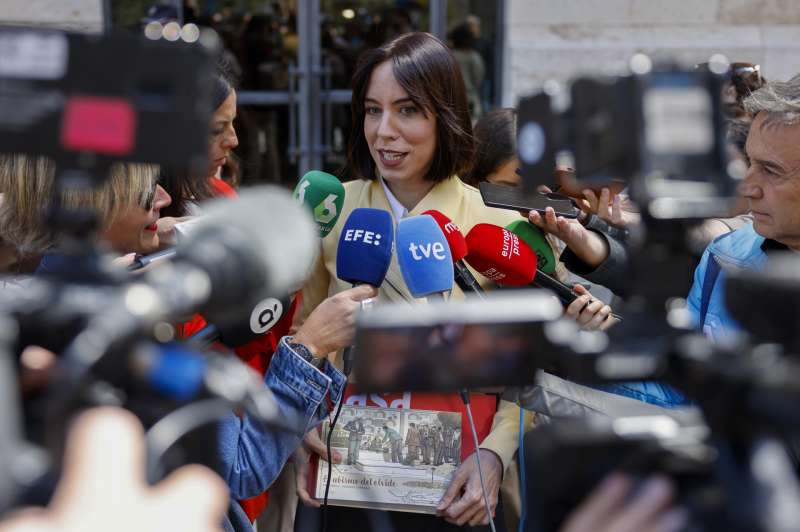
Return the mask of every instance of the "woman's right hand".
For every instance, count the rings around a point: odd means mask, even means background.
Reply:
[[[308,506],[315,507],[320,507],[321,503],[309,494],[308,477],[311,456],[314,454],[318,455],[322,460],[327,460],[327,452],[325,444],[322,440],[317,429],[307,433],[301,446],[294,452],[293,459],[295,465],[296,485],[296,492],[300,500]],[[342,455],[338,451],[332,450],[333,458],[333,463],[341,463],[342,459]]]
[[[352,344],[355,334],[356,317],[361,308],[362,301],[377,296],[377,289],[369,285],[360,285],[329,297],[316,307],[300,328],[295,335],[294,341],[303,344],[316,356],[330,360],[330,355],[340,349]]]

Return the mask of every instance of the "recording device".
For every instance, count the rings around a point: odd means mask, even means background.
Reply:
[[[526,214],[534,210],[544,215],[547,207],[553,208],[557,216],[572,219],[578,218],[581,212],[579,208],[571,198],[555,193],[544,193],[523,188],[485,182],[480,182],[479,187],[483,201],[487,206],[517,211]]]
[[[125,33],[101,36],[68,33],[40,28],[0,27],[0,54],[4,59],[0,67],[0,106],[4,111],[0,117],[0,143],[5,151],[49,156],[55,160],[60,170],[106,168],[112,162],[140,162],[175,165],[201,175],[206,170],[208,126],[212,111],[211,94],[213,67],[206,39],[194,44],[147,40]],[[169,149],[165,149],[163,139],[169,139]],[[103,180],[102,172],[91,176]]]
[[[295,199],[310,209],[317,224],[320,238],[324,238],[334,227],[341,213],[345,196],[345,191],[340,181],[334,176],[328,173],[316,170],[312,170],[306,173],[298,183],[292,195]]]
[[[413,297],[419,298],[448,293],[452,290],[454,279],[453,261],[448,242],[435,220],[430,215],[422,215],[402,219],[397,223],[396,240],[398,262],[405,282]]]
[[[251,310],[249,318],[241,321],[227,320],[221,325],[210,323],[186,339],[204,346],[208,346],[218,341],[230,348],[234,348],[246,345],[253,340],[269,332],[286,314],[290,308],[292,299],[291,294],[280,298],[268,297],[258,302]]]
[[[439,226],[447,241],[452,257],[455,277],[455,281],[465,295],[474,294],[480,297],[484,294],[483,289],[469,270],[463,260],[466,255],[468,250],[465,238],[458,227],[447,216],[436,210],[428,210],[423,213],[432,217]]]
[[[355,347],[359,355],[355,365],[357,388],[366,392],[379,392],[425,390],[448,391],[494,386],[515,385],[531,382],[536,370],[544,365],[559,364],[559,352],[546,337],[546,326],[561,316],[561,306],[549,296],[530,292],[506,291],[489,295],[484,300],[473,298],[457,301],[433,301],[427,305],[390,304],[378,306],[358,318]],[[577,335],[577,331],[567,326],[568,330]]]
[[[726,132],[721,96],[729,65],[724,61],[712,62],[707,70],[682,70],[676,67],[653,69],[649,58],[638,53],[631,61],[633,73],[627,76],[579,78],[569,84],[569,108],[563,108],[564,95],[552,90],[542,92],[521,99],[518,108],[518,150],[524,187],[530,191],[542,184],[551,186],[558,159],[566,156],[572,159],[576,178],[574,189],[613,187],[621,180],[628,181],[633,199],[655,219],[685,219],[724,215],[730,198],[735,196],[736,180],[731,176],[742,172],[741,166],[728,160],[726,149]]]

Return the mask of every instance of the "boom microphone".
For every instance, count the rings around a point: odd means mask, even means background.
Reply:
[[[422,213],[432,217],[439,226],[447,241],[453,260],[453,264],[455,276],[455,281],[465,294],[473,293],[481,297],[484,293],[483,289],[463,261],[468,251],[468,247],[464,237],[457,225],[450,220],[447,216],[436,210],[429,210]]]
[[[72,364],[74,374],[80,373],[104,356],[115,342],[134,337],[160,321],[175,321],[199,311],[213,323],[221,316],[235,316],[244,308],[248,313],[261,301],[272,294],[293,292],[303,283],[315,260],[318,248],[316,227],[305,210],[295,202],[287,192],[273,185],[245,190],[239,197],[213,200],[189,237],[178,245],[175,259],[149,272],[136,282],[128,285],[110,305],[90,317],[87,326],[65,349],[64,358]]]
[[[544,235],[540,229],[526,220],[517,220],[507,225],[506,229],[514,233],[522,239],[534,252],[537,258],[537,269],[542,272],[549,275],[555,275],[556,260],[552,248],[547,241]]]
[[[187,239],[178,245],[174,264],[188,264],[202,270],[210,279],[211,293],[203,308],[210,321],[214,321],[214,311],[229,312],[243,308],[252,309],[265,298],[274,294],[294,292],[303,284],[315,260],[318,249],[316,227],[306,211],[295,202],[287,192],[273,185],[244,189],[238,197],[213,200]]]
[[[391,263],[394,231],[392,217],[387,211],[369,208],[355,208],[346,221],[341,233],[337,249],[336,265],[338,278],[353,285],[367,284],[378,287],[382,284]],[[352,347],[347,347],[343,355],[343,368],[346,375],[352,368]]]
[[[396,239],[398,262],[405,281],[413,297],[419,298],[451,291],[454,278],[453,260],[448,242],[439,226],[432,216],[422,215],[403,219],[398,222]]]
[[[344,187],[336,177],[328,173],[316,170],[312,170],[306,173],[297,184],[292,196],[301,203],[307,206],[311,211],[318,228],[320,238],[326,237],[336,224],[342,209],[345,196]]]

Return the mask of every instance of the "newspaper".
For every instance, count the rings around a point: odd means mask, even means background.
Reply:
[[[372,407],[345,406],[334,430],[331,444],[334,455],[338,452],[342,458],[341,463],[333,465],[328,504],[433,514],[461,460],[461,414],[457,412],[376,408]],[[320,458],[316,474],[315,497],[323,499],[328,472],[328,463]],[[327,437],[328,421],[323,426],[323,437]]]

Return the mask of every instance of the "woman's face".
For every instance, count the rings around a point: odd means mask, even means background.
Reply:
[[[520,165],[517,157],[512,157],[493,172],[485,177],[487,182],[511,186],[519,186],[521,183],[521,176],[516,172]]]
[[[158,251],[159,245],[157,222],[160,216],[160,210],[171,203],[171,199],[168,193],[159,185],[155,185],[153,191],[145,201],[145,207],[137,205],[119,214],[102,235],[103,239],[116,251],[120,253],[129,253],[133,252],[144,255]]]
[[[208,176],[215,176],[219,170],[225,163],[232,150],[238,146],[238,139],[233,124],[233,122],[236,117],[236,95],[235,91],[231,90],[230,94],[216,110],[212,116],[209,152],[209,161]]]
[[[371,75],[365,100],[364,134],[379,174],[389,182],[402,182],[413,183],[422,182],[432,163],[436,147],[436,118],[431,112],[424,113],[411,99],[394,77],[391,61],[386,61],[375,67]]]

